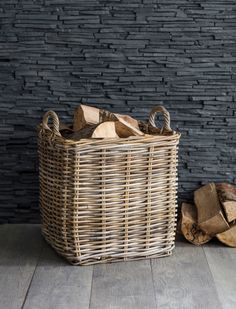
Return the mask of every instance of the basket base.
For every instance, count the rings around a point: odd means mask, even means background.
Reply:
[[[163,248],[161,250],[157,248],[155,253],[146,255],[144,251],[141,255],[140,253],[136,255],[133,252],[131,258],[130,256],[126,256],[124,255],[119,257],[115,256],[109,256],[94,258],[95,257],[86,258],[74,255],[73,253],[69,252],[68,253],[63,250],[62,250],[53,243],[50,240],[45,233],[42,232],[42,234],[47,243],[55,250],[57,254],[61,256],[68,261],[71,265],[78,266],[86,266],[98,264],[112,263],[119,262],[125,262],[141,260],[147,259],[151,259],[165,257],[172,255],[173,250],[175,246],[174,243],[171,247]]]

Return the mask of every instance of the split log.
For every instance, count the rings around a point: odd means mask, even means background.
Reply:
[[[116,122],[111,121],[107,121],[98,125],[94,131],[91,137],[94,138],[119,138],[116,131]]]
[[[119,137],[116,132],[116,129],[115,122],[111,121],[107,121],[99,124],[96,124],[84,127],[84,128],[79,131],[75,132],[71,134],[64,134],[63,136],[69,139],[78,140],[88,138],[119,138]]]
[[[139,124],[137,120],[128,115],[115,114],[105,110],[96,108],[94,107],[83,105],[82,104],[77,108],[76,109],[74,115],[74,122],[73,127],[74,131],[78,131],[85,127],[89,125],[98,124],[107,121],[120,121],[130,125],[130,126],[135,128],[135,129],[139,130]]]
[[[232,222],[232,221],[236,220],[236,189],[233,185],[224,183],[221,183],[216,185],[217,190],[220,201],[224,209],[226,217],[228,222]]]
[[[120,120],[115,122],[116,131],[119,137],[124,138],[126,138],[130,136],[144,136],[144,133],[142,132],[138,129],[134,127],[129,123],[123,119],[121,117]]]
[[[124,121],[127,125],[128,124],[134,128],[138,129],[139,131],[139,124],[137,120],[128,115],[125,115],[117,114],[116,113],[114,114],[117,120],[124,123]]]
[[[236,224],[234,224],[230,229],[222,233],[216,235],[217,239],[226,245],[232,247],[236,248]]]
[[[195,206],[191,204],[185,203],[182,204],[181,213],[181,230],[184,236],[187,240],[195,245],[201,245],[206,243],[212,239],[210,238],[213,238],[199,228],[197,221],[197,210]]]
[[[74,115],[74,122],[73,127],[74,131],[78,131],[86,127],[86,126],[98,124],[100,121],[100,110],[94,107],[83,105],[82,104],[75,110]]]
[[[121,121],[108,121],[97,124],[86,126],[80,130],[73,133],[69,132],[71,131],[64,130],[61,132],[65,138],[73,139],[75,140],[79,140],[83,138],[116,138],[120,137],[121,138],[125,138],[131,136],[144,136],[144,133],[143,133],[137,129],[136,129],[124,121],[122,119],[122,123]]]
[[[216,189],[215,183],[209,183],[194,192],[194,200],[197,208],[198,220],[198,224],[201,229],[206,233],[211,236],[224,232],[230,228],[228,223],[224,217]]]

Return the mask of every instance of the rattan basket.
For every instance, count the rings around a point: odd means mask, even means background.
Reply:
[[[38,143],[39,155],[40,205],[42,221],[42,232],[47,242],[61,255],[74,265],[86,265],[90,264],[166,256],[171,254],[174,245],[176,221],[177,167],[177,151],[180,134],[171,130],[169,114],[162,106],[153,109],[150,115],[148,123],[140,122],[140,127],[146,133],[153,134],[142,137],[134,137],[115,139],[84,139],[76,141],[63,138],[59,131],[59,121],[55,112],[49,111],[44,115],[42,123],[39,128],[39,138]],[[164,124],[162,129],[155,128],[155,114],[161,111],[164,115]],[[48,125],[48,118],[52,118],[52,125]]]

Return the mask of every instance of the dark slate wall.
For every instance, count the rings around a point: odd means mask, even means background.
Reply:
[[[192,190],[208,181],[221,181],[236,182],[236,116],[235,94],[236,48],[236,1],[229,0],[83,0],[1,0],[0,7],[0,81],[1,99],[0,106],[1,122],[0,141],[1,145],[0,180],[0,222],[36,222],[38,218],[38,190],[35,128],[46,110],[51,109],[57,111],[61,119],[71,121],[73,109],[81,102],[106,108],[115,111],[131,114],[141,119],[146,119],[150,108],[162,102],[170,110],[173,126],[182,132],[179,175],[180,179],[179,194],[181,199],[191,198]]]

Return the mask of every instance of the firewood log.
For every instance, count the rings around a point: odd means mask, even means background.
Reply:
[[[94,131],[91,137],[94,138],[119,138],[119,135],[117,135],[116,128],[116,122],[112,121],[107,121],[98,125]]]
[[[75,110],[74,115],[74,122],[73,127],[74,131],[78,131],[82,129],[87,126],[92,125],[98,124],[100,121],[100,110],[94,107],[83,105],[82,104]]]
[[[119,120],[121,122],[128,124],[133,127],[137,129],[139,129],[139,124],[137,120],[128,115],[125,115],[117,114],[116,113],[114,114],[118,121]]]
[[[91,126],[86,126],[80,130],[73,133],[69,131],[65,130],[61,132],[63,136],[70,139],[79,140],[83,138],[118,138],[118,137],[122,138],[126,138],[130,136],[144,136],[144,133],[143,133],[137,129],[136,129],[124,121],[107,121],[99,124],[89,125]]]
[[[71,134],[64,134],[63,136],[69,139],[78,140],[85,138],[119,138],[119,137],[116,132],[116,128],[115,123],[114,121],[107,121],[105,122],[84,127],[84,128]]]
[[[78,131],[88,125],[98,124],[102,122],[109,121],[119,121],[127,123],[133,127],[137,129],[139,129],[139,125],[137,120],[128,115],[115,114],[105,110],[96,108],[94,107],[83,105],[82,104],[75,110],[74,115],[74,122],[73,127],[74,131]]]
[[[93,133],[97,126],[98,125],[89,125],[78,131],[72,133],[67,131],[61,131],[62,136],[65,138],[75,140],[79,140],[84,138],[88,138],[92,136]]]
[[[216,235],[217,239],[226,245],[232,247],[236,248],[236,224],[233,224],[230,229],[222,233]]]
[[[129,123],[123,119],[121,117],[118,122],[117,120],[115,123],[116,131],[119,137],[124,138],[131,136],[144,136],[144,133],[142,132],[138,129],[134,127]]]
[[[198,224],[201,229],[209,235],[213,236],[219,233],[221,233],[229,229],[229,225],[224,216],[221,207],[219,199],[217,194],[216,187],[214,183],[209,183],[194,192],[194,200],[197,208],[198,220]]]
[[[115,113],[112,113],[108,111],[104,110],[100,109],[102,110],[99,110],[100,114],[100,118],[99,120],[100,122],[107,121],[118,121],[122,123],[131,128],[137,133],[137,134],[134,135],[143,135],[140,133],[142,133],[139,129],[139,124],[137,120],[128,115],[124,115]]]
[[[236,220],[236,189],[233,185],[224,183],[221,183],[216,185],[217,190],[220,201],[224,209],[226,217],[228,222],[232,222],[232,221]]]
[[[197,221],[197,210],[195,206],[191,204],[185,203],[182,204],[181,213],[181,230],[185,238],[190,242],[196,245],[201,245],[206,243],[212,239],[210,238],[213,238],[199,228]]]

